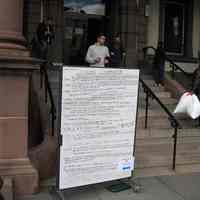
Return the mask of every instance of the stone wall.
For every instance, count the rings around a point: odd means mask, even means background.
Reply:
[[[198,51],[200,48],[200,1],[198,0],[194,0],[193,13],[193,31],[192,29],[193,33],[192,38],[193,38],[192,42],[193,50],[193,57],[198,57]]]
[[[142,59],[142,49],[147,43],[147,19],[144,12],[145,4],[145,0],[111,0],[110,19],[110,27],[108,31],[110,31],[110,36],[120,32],[122,36],[124,45],[127,53],[126,65],[132,67],[138,65],[138,61]],[[63,0],[44,0],[44,8],[45,6],[44,15],[45,19],[49,17],[53,18],[53,21],[55,26],[56,38],[53,45],[50,48],[49,59],[58,62],[62,62],[63,58],[63,19]],[[36,30],[37,26],[40,21],[40,7],[41,5],[40,0],[25,0],[24,15],[24,33],[29,43],[33,37]]]
[[[157,47],[157,45],[159,38],[159,26],[160,6],[160,0],[152,0],[150,1],[149,2],[149,15],[147,21],[148,21],[147,36],[148,34],[147,46],[152,46]],[[154,52],[149,52],[150,54],[154,54]]]
[[[145,45],[146,47],[147,37],[147,20],[145,16],[144,10],[145,4],[144,0],[136,1],[138,0],[121,0],[119,3],[119,9],[120,23],[121,33],[124,45],[127,53],[126,64],[127,66],[131,67],[135,67],[139,62],[142,58],[142,49]]]

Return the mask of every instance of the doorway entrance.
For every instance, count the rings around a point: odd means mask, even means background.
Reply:
[[[164,43],[165,50],[166,50],[168,54],[177,55],[184,55],[185,37],[185,10],[185,5],[183,1],[166,1],[162,2],[161,10],[162,16],[161,25],[162,23],[161,32],[162,40]]]
[[[191,45],[192,33],[192,26],[193,20],[192,16],[193,10],[193,1],[181,0],[161,0],[160,13],[161,13],[160,30],[160,40],[163,41],[165,49],[168,55],[181,56],[185,56],[189,57],[191,52],[192,44]]]
[[[109,18],[106,17],[106,10],[107,6],[106,1],[100,0],[84,0],[80,1],[74,0],[65,0],[64,9],[64,16],[65,20],[64,27],[65,27],[64,32],[64,50],[63,48],[64,56],[64,63],[70,65],[86,65],[85,58],[89,45],[94,44],[96,40],[97,35],[100,33],[106,33],[108,20]]]
[[[106,21],[105,17],[99,16],[90,16],[79,14],[69,14],[69,12],[65,19],[66,21],[65,31],[64,38],[64,62],[65,64],[76,65],[85,65],[85,56],[87,52],[89,45],[94,44],[96,40],[97,35],[100,33],[105,33],[106,31]]]
[[[100,33],[105,33],[106,31],[106,22],[105,18],[89,18],[88,21],[88,29],[87,40],[87,44],[90,45],[96,42],[96,36]]]

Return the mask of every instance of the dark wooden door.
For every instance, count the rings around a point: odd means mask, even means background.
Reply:
[[[171,2],[166,2],[163,7],[162,12],[163,10],[162,30],[162,38],[164,43],[165,49],[169,54],[173,54],[182,55],[184,54],[184,47],[185,35],[184,31],[185,23],[185,7],[183,3]]]

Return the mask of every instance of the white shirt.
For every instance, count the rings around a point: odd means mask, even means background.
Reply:
[[[105,59],[106,57],[110,57],[109,51],[107,47],[106,46],[94,44],[95,45],[91,45],[88,49],[86,57],[86,62],[88,62],[89,63],[91,67],[105,67]],[[98,57],[99,58],[101,59],[99,63],[95,63],[95,61]]]

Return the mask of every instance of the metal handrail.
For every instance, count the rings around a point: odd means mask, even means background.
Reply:
[[[54,136],[55,128],[56,112],[56,107],[54,102],[52,90],[50,84],[48,75],[46,67],[52,63],[46,62],[40,65],[40,86],[42,89],[43,85],[43,80],[45,84],[45,100],[46,104],[48,100],[48,95],[49,97],[51,109],[50,114],[51,112],[51,124],[52,132],[52,136]]]
[[[169,62],[170,63],[171,73],[173,78],[175,78],[175,72],[178,70],[182,73],[188,78],[190,78],[191,75],[192,74],[185,71],[172,60],[166,55],[165,56],[165,60]],[[153,52],[156,52],[156,48],[155,48],[152,46],[148,46],[143,48],[144,56],[146,56],[146,53],[148,49],[151,49],[155,51]]]
[[[178,129],[181,129],[181,126],[178,121],[175,117],[169,110],[156,95],[148,85],[140,78],[140,83],[141,83],[145,93],[146,93],[146,97],[145,99],[146,103],[145,110],[145,128],[149,127],[148,126],[148,118],[149,102],[149,98],[155,99],[156,101],[165,112],[168,116],[168,118],[171,124],[172,128],[174,128],[174,133],[172,137],[173,137],[174,141],[173,156],[173,160],[172,169],[175,170],[176,164],[176,157],[177,145]]]

